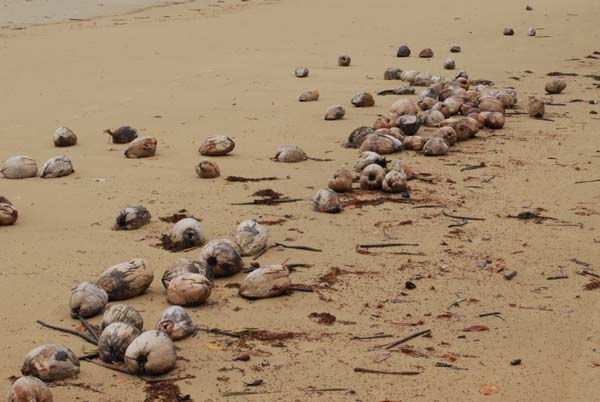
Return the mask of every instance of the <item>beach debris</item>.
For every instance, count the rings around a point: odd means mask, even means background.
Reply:
[[[66,127],[60,127],[53,133],[53,142],[56,147],[67,147],[75,145],[77,142],[77,136],[73,131]]]
[[[537,33],[535,28],[531,27],[528,30],[528,36],[532,37],[536,36]]]
[[[399,116],[406,115],[417,115],[419,110],[416,104],[410,99],[405,98],[401,98],[393,103],[390,107],[390,112],[395,114]]]
[[[453,128],[449,126],[445,126],[440,128],[435,132],[434,137],[439,137],[444,139],[449,146],[451,146],[455,144],[458,140],[458,136]]]
[[[368,151],[375,152],[382,155],[385,154],[389,154],[397,152],[402,149],[402,142],[396,138],[390,135],[389,135],[376,132],[368,135],[361,144],[360,149],[363,152]]]
[[[249,273],[240,285],[239,292],[240,296],[251,299],[256,299],[274,297],[284,294],[290,287],[289,269],[282,265],[268,265],[259,268]]]
[[[448,58],[444,61],[443,66],[443,68],[447,70],[454,70],[456,66],[455,62],[452,58]]]
[[[328,188],[338,193],[340,193],[352,190],[353,177],[351,172],[345,168],[341,168],[334,173],[333,177],[328,184]]]
[[[407,177],[403,171],[391,170],[387,172],[382,182],[382,188],[384,192],[391,193],[400,193],[406,191],[408,187],[407,184]]]
[[[429,58],[433,57],[434,54],[432,49],[430,48],[425,48],[421,50],[418,56],[421,58]]]
[[[503,35],[508,36],[513,36],[514,34],[515,33],[513,28],[507,27],[503,29]]]
[[[215,277],[225,277],[233,275],[242,271],[244,264],[241,255],[241,248],[235,243],[228,239],[217,239],[209,242],[201,249],[199,263],[204,270],[211,269]]]
[[[108,294],[94,283],[86,282],[82,282],[74,289],[71,295],[69,304],[70,306],[71,316],[74,318],[80,317],[89,318],[99,314],[103,311],[108,302]]]
[[[152,137],[141,137],[133,140],[128,146],[124,153],[127,158],[140,158],[151,157],[155,155],[157,146],[157,139]]]
[[[303,91],[302,91],[299,97],[299,101],[302,102],[316,101],[319,97],[319,93],[318,90],[305,90]]]
[[[386,173],[384,168],[377,164],[371,164],[366,166],[361,173],[359,181],[361,189],[368,190],[376,190],[381,189],[381,186]]]
[[[530,11],[534,10],[533,9],[530,5],[527,5],[525,9],[525,10]]]
[[[421,125],[421,120],[418,115],[414,115],[410,114],[411,115],[403,115],[399,116],[396,123],[398,127],[404,135],[410,136],[415,135],[418,131]]]
[[[105,270],[99,277],[96,283],[98,286],[106,291],[111,301],[118,300],[122,300],[132,298],[144,293],[150,285],[154,277],[153,273],[147,266],[144,260],[140,258],[136,258],[113,266]]]
[[[137,138],[138,138],[137,130],[129,126],[122,126],[111,132],[111,129],[107,129],[103,132],[111,136],[112,140],[112,143],[117,144],[124,144],[129,143]]]
[[[412,180],[415,176],[415,175],[405,162],[404,164],[403,159],[399,159],[392,163],[390,170],[396,171],[401,173],[405,175],[407,180]]]
[[[434,156],[447,155],[449,147],[447,143],[444,138],[437,137],[433,137],[426,142],[424,146],[422,151],[425,156]]]
[[[21,179],[26,178],[35,177],[37,173],[37,165],[36,161],[29,157],[25,156],[14,156],[7,159],[2,167],[0,171],[5,178],[10,179]]]
[[[342,55],[338,57],[338,65],[341,66],[349,66],[351,62],[351,57],[347,55]]]
[[[181,340],[191,335],[195,332],[196,328],[191,318],[185,309],[180,306],[170,306],[162,312],[160,321],[156,325],[156,329],[166,332],[173,341]],[[173,325],[169,326],[169,330],[168,332],[164,330],[166,321],[170,321]]]
[[[359,148],[364,140],[367,136],[374,133],[376,130],[371,127],[362,126],[353,130],[349,135],[348,140],[345,146],[349,148]]]
[[[254,220],[245,220],[238,225],[235,235],[235,239],[242,252],[242,256],[253,256],[262,250],[267,246],[268,237],[268,233],[267,229]]]
[[[53,398],[49,388],[43,381],[33,376],[25,376],[16,380],[12,385],[7,396],[7,402],[53,402]]]
[[[213,285],[211,280],[199,273],[183,273],[171,280],[167,288],[167,300],[171,305],[186,306],[194,306],[202,304],[207,300],[211,293]]]
[[[567,84],[565,80],[559,78],[555,78],[551,80],[545,85],[545,89],[547,93],[552,94],[559,94],[566,88]]]
[[[459,141],[464,141],[469,139],[475,136],[479,131],[479,122],[470,117],[459,118],[455,125],[450,125],[455,131],[457,135]]]
[[[399,47],[397,53],[397,57],[409,57],[411,53],[411,52],[410,48],[406,45],[403,45]]]
[[[359,158],[355,163],[354,168],[356,172],[362,172],[365,167],[371,164],[377,164],[386,168],[387,160],[378,153],[369,151],[364,151],[366,152],[362,152]]]
[[[414,135],[415,136],[410,136],[405,139],[402,143],[402,145],[403,149],[408,150],[416,151],[418,152],[422,150],[426,142],[424,138],[420,136]]]
[[[176,260],[164,273],[161,280],[164,287],[167,289],[171,280],[185,273],[201,273],[205,276],[210,280],[212,280],[215,278],[209,276],[207,272],[204,272],[199,262],[189,258],[185,257]]]
[[[503,113],[497,112],[482,112],[481,114],[485,119],[485,126],[492,129],[503,129],[505,122],[505,117]]]
[[[235,147],[235,143],[233,139],[227,136],[223,135],[218,135],[207,138],[200,146],[198,152],[203,155],[208,156],[223,156],[228,154],[233,151]]]
[[[202,224],[197,220],[193,218],[184,218],[175,223],[171,231],[170,238],[172,249],[181,250],[199,246],[203,244],[205,240]]]
[[[331,213],[335,213],[340,212],[342,208],[336,192],[330,189],[320,189],[313,198],[312,201],[314,209],[319,212]]]
[[[375,102],[371,94],[366,92],[358,92],[352,97],[351,102],[355,107],[370,107],[374,106]]]
[[[107,308],[103,316],[102,322],[100,327],[102,331],[112,323],[120,322],[128,324],[141,331],[143,327],[144,322],[142,317],[137,310],[127,305],[123,304],[114,304]]]
[[[482,395],[486,395],[487,396],[495,394],[499,392],[499,388],[497,385],[493,384],[484,384],[480,386],[480,390],[479,391]]]
[[[457,44],[453,44],[450,48],[450,52],[453,53],[460,53],[462,51],[461,46]]]
[[[135,374],[145,374],[154,375],[163,374],[173,369],[176,364],[177,357],[174,343],[166,333],[158,330],[151,330],[143,333],[131,342],[125,353],[125,364],[128,370]]]
[[[333,105],[328,108],[325,115],[324,119],[329,121],[342,119],[345,115],[346,112],[343,106],[339,105]]]
[[[124,322],[113,322],[103,329],[98,340],[98,351],[100,359],[107,363],[118,363],[124,361],[125,352],[132,341],[140,334],[140,330],[129,324]]]
[[[201,178],[211,179],[220,176],[220,169],[217,163],[213,161],[205,159],[201,159],[196,165],[195,170],[198,177]]]
[[[398,68],[396,68],[390,67],[392,68],[387,68],[384,73],[384,80],[400,80],[401,78],[402,69]]]
[[[149,211],[143,206],[128,206],[119,212],[113,230],[133,230],[138,229],[143,226],[149,223],[151,219],[151,215]]]
[[[481,112],[487,111],[492,112],[498,112],[504,114],[505,112],[505,107],[501,100],[494,97],[488,96],[482,96],[479,100],[479,108]]]
[[[12,204],[8,203],[4,203],[0,202],[0,226],[6,226],[13,225],[17,221],[18,217],[18,212],[16,208]]]
[[[545,113],[545,106],[544,102],[536,98],[532,97],[530,97],[528,104],[528,112],[529,116],[536,118],[543,118]]]
[[[45,178],[57,178],[67,176],[75,172],[74,171],[70,158],[66,155],[62,155],[51,158],[44,163],[40,177]]]
[[[305,152],[297,146],[293,145],[284,145],[277,149],[275,155],[275,160],[279,162],[290,163],[295,163],[307,160],[308,158]]]
[[[309,69],[306,67],[297,67],[294,72],[295,76],[299,78],[304,78],[308,76],[309,74]]]
[[[446,117],[443,113],[438,110],[427,110],[423,113],[422,117],[423,123],[426,127],[438,127],[439,125]],[[426,99],[430,99],[432,98],[428,98]]]
[[[38,378],[43,381],[56,381],[65,379],[79,374],[80,366],[77,356],[69,349],[64,346],[57,344],[47,344],[38,347],[29,352],[26,356],[21,367],[21,373],[26,376],[33,376]]]

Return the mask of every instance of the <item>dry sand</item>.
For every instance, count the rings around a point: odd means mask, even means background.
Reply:
[[[537,2],[529,13],[521,0],[475,3],[466,0],[417,2],[340,0],[254,1],[173,5],[124,16],[0,31],[0,111],[0,159],[23,153],[41,162],[63,152],[72,157],[77,173],[63,179],[0,180],[0,192],[18,206],[20,217],[17,226],[0,228],[2,316],[0,339],[2,391],[10,387],[9,376],[18,374],[23,355],[40,343],[63,343],[79,354],[92,349],[77,338],[40,328],[36,318],[65,326],[77,326],[67,313],[70,288],[79,281],[93,278],[107,266],[139,256],[148,260],[157,277],[148,293],[127,303],[141,310],[149,329],[167,305],[159,276],[178,256],[198,256],[198,250],[175,254],[151,246],[170,226],[157,219],[183,208],[202,218],[209,238],[230,236],[238,222],[249,218],[286,221],[269,227],[272,240],[321,247],[324,253],[274,249],[259,259],[261,263],[308,263],[292,275],[294,283],[316,286],[318,291],[253,302],[240,299],[228,284],[240,282],[242,275],[219,281],[207,305],[190,310],[197,324],[231,330],[248,327],[303,334],[292,340],[239,344],[235,339],[202,333],[178,343],[179,371],[196,377],[177,383],[193,400],[326,401],[598,401],[598,369],[592,363],[600,360],[599,293],[582,289],[589,278],[578,275],[574,257],[599,268],[600,183],[574,184],[577,180],[600,179],[597,115],[588,114],[600,108],[586,101],[599,98],[595,80],[583,76],[599,72],[599,59],[585,57],[598,49],[599,2],[591,0]],[[371,124],[398,96],[376,97],[376,107],[356,110],[348,102],[357,90],[377,91],[398,86],[400,81],[383,81],[383,71],[389,66],[439,73],[451,43],[460,43],[464,51],[456,56],[457,68],[518,90],[521,112],[529,95],[542,96],[548,71],[574,72],[565,91],[547,108],[549,121],[533,120],[524,115],[509,116],[504,130],[480,133],[475,140],[458,144],[447,157],[428,158],[408,152],[401,156],[413,169],[433,174],[435,183],[411,182],[413,200],[418,204],[443,204],[448,212],[485,218],[454,229],[439,208],[421,209],[394,203],[350,209],[333,216],[312,211],[308,200],[339,166],[354,163],[357,151],[340,147],[353,128]],[[79,377],[52,387],[55,401],[144,401],[143,381],[83,362]],[[195,178],[196,149],[203,138],[221,133],[234,137],[238,145],[231,156],[218,159],[224,177],[212,181]],[[131,161],[122,156],[123,146],[111,145],[102,130],[128,123],[160,139],[157,157]],[[154,222],[136,232],[115,232],[109,229],[119,209],[141,203],[151,210]],[[265,187],[308,201],[277,206],[231,206]],[[313,156],[334,161],[278,165],[269,159],[279,145],[296,143]],[[430,328],[433,334],[406,342],[404,353],[371,350],[388,339],[354,340],[350,337],[390,333],[396,339]],[[384,241],[383,228],[401,241],[420,243],[418,248],[376,250],[373,255],[355,253],[355,244]],[[78,134],[80,143],[74,148],[55,150],[50,139],[54,128],[66,124]],[[395,58],[396,47],[407,42],[416,54],[423,46],[435,49],[434,59]],[[538,224],[505,217],[537,208],[553,218]],[[327,106],[343,103],[349,112],[343,121],[327,122],[321,119]],[[354,373],[353,368],[421,371],[419,376],[400,376]],[[231,175],[252,177],[273,176],[290,179],[260,183],[228,183],[222,178]],[[334,314],[338,321],[329,327],[308,318],[313,312]],[[319,89],[319,102],[297,103],[301,89]],[[479,392],[481,384],[498,384],[498,395],[484,397]],[[320,278],[336,267],[344,272],[329,286]],[[298,64],[310,67],[310,77],[297,80],[292,72]],[[268,393],[225,398],[223,392],[246,390]],[[352,55],[351,68],[336,67],[338,54]],[[486,325],[490,331],[471,333],[462,330],[473,325]],[[445,318],[448,305],[459,297],[467,298]],[[309,392],[309,388],[343,388],[351,391]],[[243,382],[264,379],[261,387],[245,388]],[[242,352],[252,355],[250,362],[232,362]],[[515,28],[515,37],[501,36],[505,25]],[[538,38],[526,37],[528,26],[538,27]],[[464,165],[487,164],[483,169],[461,171]],[[423,252],[422,256],[393,255],[394,251]],[[487,257],[494,262],[482,270],[476,264]],[[403,289],[407,279],[418,285],[413,291]],[[511,282],[502,277],[513,270],[519,272]],[[478,314],[501,311],[503,319]],[[435,367],[441,361],[461,369]],[[510,366],[512,359],[522,359],[521,366]],[[546,280],[564,273],[568,279]]]

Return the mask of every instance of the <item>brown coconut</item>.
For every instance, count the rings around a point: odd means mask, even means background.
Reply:
[[[251,299],[256,299],[274,297],[282,295],[290,288],[289,269],[282,265],[267,265],[257,269],[248,274],[241,284],[239,290],[239,294],[243,297]]]
[[[74,318],[80,317],[89,318],[99,314],[103,311],[108,302],[108,294],[102,289],[95,284],[88,282],[82,282],[74,289],[71,295],[69,304],[70,306],[71,316]]]
[[[190,273],[184,273],[171,280],[167,289],[167,300],[170,304],[182,306],[191,306],[203,304],[207,300],[211,293],[212,289],[212,282],[202,274]]]
[[[204,270],[211,269],[215,277],[225,277],[233,275],[240,272],[243,268],[244,264],[241,255],[241,250],[238,245],[227,239],[217,239],[209,242],[203,247],[200,253],[199,263]]]
[[[103,330],[111,324],[117,322],[122,322],[128,324],[141,331],[143,327],[144,322],[142,317],[138,311],[127,305],[123,304],[115,304],[107,308],[103,316],[101,324],[101,330]]]
[[[53,402],[53,398],[49,388],[44,382],[37,378],[32,376],[25,376],[16,380],[12,385],[7,396],[7,402]]]
[[[359,181],[360,183],[360,188],[366,190],[374,190],[381,189],[382,182],[384,178],[386,173],[384,168],[376,164],[372,164],[365,167],[361,173]]]
[[[80,370],[80,364],[76,355],[69,349],[61,345],[55,344],[46,344],[34,349],[27,354],[21,366],[21,373],[26,376],[29,375],[36,377],[44,381],[54,381],[63,380],[70,377],[78,375]]]
[[[18,217],[18,212],[16,208],[12,204],[6,203],[0,203],[0,226],[6,226],[13,225],[17,221]]]
[[[137,258],[126,262],[115,265],[105,270],[99,277],[96,283],[98,286],[106,291],[111,301],[128,299],[143,294],[149,287],[154,277],[153,273],[147,266],[143,259]]]
[[[130,143],[124,153],[127,158],[140,158],[151,157],[156,154],[157,143],[157,139],[152,137],[143,137],[141,138],[137,138]]]
[[[98,351],[100,359],[107,363],[116,363],[123,362],[126,349],[129,345],[140,333],[138,329],[127,323],[121,322],[114,322],[103,329],[98,341]]]
[[[389,154],[397,152],[402,149],[402,142],[399,140],[391,136],[377,133],[374,133],[367,136],[360,146],[360,150],[363,152],[368,151],[375,152],[382,155],[385,154]]]
[[[217,163],[213,161],[205,159],[201,159],[196,165],[195,169],[196,173],[199,178],[211,179],[220,176],[220,169]]]
[[[390,170],[385,176],[382,182],[382,188],[384,192],[393,193],[399,193],[407,190],[407,177],[402,171]]]
[[[233,139],[227,136],[223,135],[218,135],[207,138],[200,146],[198,152],[203,155],[208,156],[223,156],[228,154],[233,151],[235,147],[235,143]]]
[[[177,358],[176,351],[174,344],[170,337],[164,332],[157,330],[151,330],[143,333],[139,336],[130,344],[125,353],[125,364],[127,368],[131,373],[141,375],[157,375],[166,373],[172,370],[176,365]]]

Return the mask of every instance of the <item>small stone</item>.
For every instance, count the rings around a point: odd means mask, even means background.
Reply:
[[[346,55],[342,55],[338,57],[338,65],[341,66],[349,66],[351,62],[351,60],[350,56]]]
[[[565,89],[567,85],[565,81],[561,79],[557,78],[555,78],[548,82],[545,87],[546,92],[550,94],[559,94]]]
[[[55,132],[53,136],[53,142],[56,147],[67,147],[75,145],[77,142],[77,137],[73,131],[66,127],[59,127]]]
[[[405,289],[409,290],[413,290],[416,289],[417,285],[410,281],[406,281],[405,284]]]
[[[510,362],[510,363],[512,366],[516,366],[521,365],[522,361],[521,359],[515,359]]]
[[[528,36],[535,37],[537,33],[535,28],[531,27],[530,27],[528,31]]]
[[[308,76],[309,74],[309,69],[305,67],[297,67],[295,71],[295,76],[299,78],[303,78]]]
[[[411,53],[411,51],[409,47],[405,45],[401,45],[403,46],[400,46],[397,52],[397,57],[409,57]]]
[[[420,51],[419,56],[421,58],[429,58],[433,57],[434,54],[432,49],[430,48],[426,48]]]

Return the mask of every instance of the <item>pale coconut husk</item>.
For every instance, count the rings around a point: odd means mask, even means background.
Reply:
[[[371,107],[375,105],[375,101],[373,97],[370,93],[364,92],[358,92],[353,96],[350,103],[356,107]]]
[[[346,112],[343,106],[339,105],[333,105],[328,108],[325,115],[324,119],[329,121],[342,119],[345,115]]]
[[[158,321],[155,329],[160,330],[167,333],[172,340],[175,341],[183,339],[191,335],[195,332],[196,328],[191,318],[185,309],[180,306],[170,306],[161,313],[161,320]],[[170,321],[174,325],[165,325],[166,321]],[[168,332],[163,330],[166,326],[168,328]]]
[[[124,144],[129,143],[137,138],[138,138],[137,130],[129,126],[122,126],[113,131],[108,129],[103,132],[110,135],[113,143],[116,144]]]
[[[345,67],[350,65],[351,61],[351,57],[347,55],[342,55],[338,57],[338,64],[339,66],[343,66]]]
[[[203,244],[205,241],[204,231],[201,223],[193,218],[184,218],[175,223],[171,231],[170,238],[175,248],[180,250],[198,246]]]
[[[514,108],[515,105],[517,100],[515,95],[506,91],[500,91],[496,96],[496,97],[502,104],[505,108],[506,109],[510,109]]]
[[[103,330],[108,326],[113,323],[117,322],[121,322],[126,323],[141,331],[143,327],[144,322],[142,317],[139,312],[131,307],[124,304],[114,304],[109,307],[105,312],[101,324],[101,330]]]
[[[55,344],[47,344],[36,348],[27,354],[22,364],[21,369],[22,374],[34,376],[44,381],[56,381],[65,379],[79,374],[80,368],[80,364],[76,355],[69,349],[61,345]]]
[[[76,145],[77,141],[77,136],[73,131],[66,127],[60,127],[53,133],[53,142],[56,147],[67,147],[71,146]]]
[[[70,306],[71,316],[74,318],[80,317],[89,318],[99,314],[103,311],[108,302],[108,294],[102,289],[95,284],[88,282],[82,282],[74,289],[71,295],[69,304]]]
[[[498,112],[504,114],[505,112],[505,108],[503,104],[499,99],[493,98],[489,96],[482,96],[479,100],[479,108],[483,113],[483,111]]]
[[[322,189],[318,191],[314,197],[313,196],[312,202],[314,209],[319,212],[332,213],[336,213],[341,211],[342,207],[336,192],[330,189]]]
[[[142,158],[154,156],[156,153],[157,143],[157,139],[152,137],[143,137],[141,138],[137,138],[130,143],[124,153],[127,158]]]
[[[6,160],[2,167],[0,171],[5,178],[10,179],[21,179],[26,178],[35,177],[37,173],[37,165],[36,161],[29,157],[25,156],[13,156]]]
[[[16,380],[12,385],[7,395],[7,402],[53,402],[53,398],[49,388],[44,382],[37,378],[32,376],[25,376]]]
[[[167,289],[167,300],[170,304],[182,306],[193,306],[202,304],[207,300],[211,293],[212,287],[212,282],[205,277],[204,275],[192,273],[184,273],[171,280]]]
[[[365,167],[371,164],[377,164],[383,167],[386,167],[387,161],[386,159],[376,152],[366,151],[367,152],[362,152],[359,158],[355,163],[354,168],[356,172],[362,172]]]
[[[398,68],[387,68],[385,72],[384,73],[384,80],[400,80],[401,78],[402,69]]]
[[[397,152],[402,149],[402,142],[396,138],[388,135],[382,134],[375,132],[375,133],[368,135],[362,143],[359,149],[363,152],[368,151],[375,152],[379,154],[389,154]]]
[[[342,168],[334,173],[333,177],[328,184],[328,188],[334,191],[339,193],[346,192],[352,190],[353,177],[351,172],[347,168]]]
[[[309,74],[309,69],[305,67],[297,67],[294,72],[295,76],[299,78],[304,78],[308,76]]]
[[[319,97],[319,91],[315,89],[316,90],[303,90],[299,96],[299,101],[302,102],[306,102],[317,101]]]
[[[483,115],[482,113],[492,113],[490,112],[484,112],[480,113],[479,114],[478,109],[472,109],[472,111],[467,114],[466,117],[468,117],[472,118],[478,122],[479,126],[480,129],[486,126],[486,119]]]
[[[103,329],[98,341],[98,351],[100,359],[107,363],[114,363],[123,362],[124,358],[125,352],[130,344],[140,333],[138,329],[129,324],[122,322],[114,322]]]
[[[185,273],[191,273],[202,274],[210,280],[213,280],[212,272],[209,270],[210,274],[204,271],[199,262],[185,257],[176,260],[174,264],[169,267],[165,272],[162,277],[162,283],[165,288],[168,288],[170,281],[175,278]]]
[[[372,164],[365,167],[361,173],[360,178],[360,188],[366,190],[374,190],[381,189],[381,185],[383,180],[385,176],[385,169],[377,164]]]
[[[220,176],[220,168],[216,162],[210,160],[202,159],[197,164],[195,170],[198,177],[208,179],[215,178]]]
[[[492,129],[501,129],[504,127],[505,121],[505,117],[502,113],[496,112],[482,112],[481,114],[485,119],[485,126]]]
[[[239,224],[236,230],[235,237],[236,242],[239,246],[242,252],[242,256],[251,256],[255,255],[264,249],[267,245],[268,237],[268,233],[267,229],[254,220],[245,220]]]
[[[125,354],[125,364],[127,368],[131,373],[141,375],[155,375],[167,373],[175,367],[177,358],[175,346],[173,342],[167,334],[158,330],[151,330],[143,333],[130,344]]]
[[[151,215],[149,211],[143,206],[129,206],[118,213],[115,224],[113,228],[115,230],[134,230],[139,228],[149,223],[151,219]]]
[[[433,137],[426,142],[423,148],[423,154],[427,156],[436,156],[447,155],[449,147],[447,143],[443,138],[437,137]]]
[[[529,102],[528,103],[528,112],[529,116],[536,118],[541,118],[544,116],[545,112],[545,106],[544,102],[538,99],[534,98],[530,98]]]
[[[0,203],[0,226],[7,226],[12,225],[17,222],[18,216],[18,212],[16,208],[12,204],[6,203]]]
[[[243,268],[244,264],[241,255],[241,251],[238,245],[227,239],[217,239],[209,242],[201,249],[199,261],[202,268],[206,270],[211,269],[215,276],[216,277],[225,277],[233,275],[240,272]]]
[[[393,193],[398,193],[406,191],[408,187],[407,182],[407,177],[402,171],[390,170],[385,176],[382,182],[382,188],[384,192]]]
[[[235,143],[233,139],[227,136],[223,135],[216,135],[208,138],[203,142],[199,148],[198,152],[203,155],[208,156],[223,156],[228,154],[233,151],[235,147]]]
[[[403,141],[402,145],[403,149],[415,151],[421,151],[426,141],[423,137],[415,135],[416,136],[409,136]]]
[[[390,107],[390,112],[394,113],[398,115],[403,115],[410,114],[414,115],[418,114],[418,108],[416,104],[412,100],[404,98],[401,98],[393,103]]]
[[[425,97],[421,99],[420,99],[417,104],[420,109],[424,111],[432,109],[434,105],[438,103],[437,98]]]
[[[373,134],[376,130],[371,127],[361,126],[363,127],[359,127],[351,132],[345,145],[348,148],[360,148],[362,143],[368,135]]]
[[[566,88],[567,84],[563,79],[558,78],[554,78],[546,84],[545,89],[547,93],[552,94],[559,94]]]
[[[256,299],[274,297],[282,295],[290,288],[289,269],[282,265],[268,265],[259,268],[250,273],[242,282],[239,289],[239,294],[243,297],[251,299]]]
[[[146,291],[150,285],[154,277],[153,273],[146,265],[143,259],[137,258],[129,261],[115,265],[105,270],[99,277],[96,284],[107,292],[110,300],[123,300],[138,296]]]
[[[284,145],[276,150],[274,159],[278,162],[289,163],[295,163],[307,160],[309,158],[306,154],[302,149],[297,146],[293,145]]]
[[[422,119],[425,126],[430,127],[438,127],[441,121],[442,121],[446,118],[444,114],[438,110],[427,110],[423,115]]]
[[[57,178],[67,176],[74,173],[72,162],[67,155],[63,155],[54,157],[45,162],[43,166],[42,171],[39,177],[46,178]]]
[[[383,134],[388,135],[397,139],[401,142],[406,138],[406,137],[399,127],[392,127],[390,128],[383,128],[377,129],[375,133]]]
[[[394,170],[402,173],[406,176],[407,180],[411,180],[411,179],[415,178],[415,174],[412,170],[402,159],[398,159],[393,163],[390,170]]]
[[[447,143],[450,146],[454,145],[458,140],[458,136],[456,132],[452,127],[448,126],[444,127],[442,127],[438,129],[434,135],[434,137],[439,137],[444,139]]]

